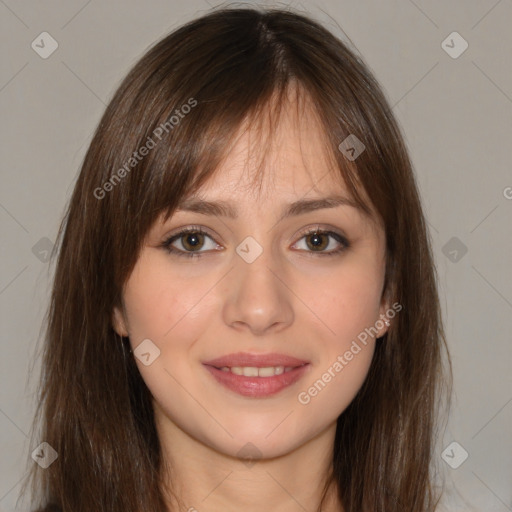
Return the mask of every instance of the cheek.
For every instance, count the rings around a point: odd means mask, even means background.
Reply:
[[[304,388],[300,390],[297,400],[302,408],[302,415],[315,418],[317,424],[323,425],[335,422],[339,416],[343,413],[354,399],[366,379],[374,351],[375,342],[371,341],[364,345],[360,343],[350,344],[347,350],[331,357],[326,365],[318,369]],[[311,424],[310,428],[315,429],[315,424]]]
[[[320,358],[313,373],[298,397],[299,404],[306,405],[310,413],[333,420],[350,404],[365,380],[372,360],[375,346],[374,330],[375,323],[379,318],[383,275],[375,261],[364,263],[353,260],[316,283],[322,287],[304,289],[307,297],[311,297],[312,308],[321,322],[324,335],[317,337]]]
[[[371,330],[379,316],[381,286],[380,275],[371,272],[365,273],[341,272],[332,276],[322,295],[316,292],[315,307],[322,321],[330,329],[324,329],[325,335],[317,337],[319,358],[310,378],[298,392],[297,401],[304,408],[304,414],[318,418],[320,424],[324,424],[334,421],[351,403],[366,379],[372,360],[376,342]]]
[[[161,348],[170,342],[177,348],[181,345],[185,345],[197,338],[200,332],[204,329],[203,325],[208,319],[208,312],[212,307],[207,293],[212,284],[204,280],[192,279],[174,272],[169,272],[168,264],[162,263],[161,258],[153,258],[134,270],[127,284],[124,297],[130,332],[131,343],[135,346],[144,339],[148,338],[152,340]]]
[[[373,326],[378,318],[381,301],[382,283],[382,274],[375,265],[347,265],[316,281],[316,287],[309,285],[304,289],[304,296],[309,297],[308,303],[328,330],[327,341],[338,349],[343,349],[343,347],[367,328]]]
[[[136,266],[125,288],[124,295],[125,310],[128,318],[130,343],[135,353],[135,361],[143,379],[157,403],[165,409],[167,415],[177,424],[182,425],[185,410],[198,424],[206,422],[202,411],[191,397],[201,396],[200,391],[196,390],[191,382],[191,377],[198,369],[190,363],[196,359],[188,357],[211,323],[211,315],[215,306],[212,299],[213,293],[208,293],[215,281],[182,275],[176,272],[169,272],[169,264],[157,257],[141,260],[140,266]],[[148,338],[157,348],[150,346],[151,355],[150,364],[146,365],[137,356],[137,347]]]

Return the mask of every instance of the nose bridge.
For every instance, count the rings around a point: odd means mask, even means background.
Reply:
[[[283,273],[279,260],[272,248],[268,246],[271,236],[265,237],[266,242],[259,243],[255,237],[248,236],[239,245],[236,250],[236,261],[227,295],[225,299],[225,321],[232,325],[246,324],[253,332],[263,332],[277,324],[287,324],[292,319],[292,310],[286,287],[281,280]]]
[[[270,245],[270,236],[260,242],[253,236],[247,236],[239,245],[236,250],[237,256],[236,267],[235,272],[236,276],[235,280],[238,286],[237,292],[239,296],[244,295],[257,299],[263,295],[270,295],[279,294],[279,290],[282,285],[276,277],[276,270],[280,265]],[[258,237],[261,241],[262,236]]]

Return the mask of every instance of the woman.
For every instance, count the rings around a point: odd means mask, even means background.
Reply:
[[[438,405],[450,380],[450,359],[444,376],[442,350],[446,350],[429,237],[409,157],[399,129],[378,83],[356,53],[314,21],[291,11],[244,9],[220,9],[186,24],[155,45],[130,71],[108,106],[88,150],[59,235],[59,251],[45,343],[39,411],[43,425],[34,445],[45,442],[44,464],[33,464],[32,483],[39,511],[305,510],[359,512],[434,511],[438,498],[431,475]]]

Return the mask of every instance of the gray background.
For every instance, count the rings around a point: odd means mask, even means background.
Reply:
[[[433,241],[448,339],[454,363],[455,399],[447,430],[436,452],[447,482],[446,511],[503,511],[512,510],[512,376],[512,314],[512,176],[510,158],[512,126],[512,0],[414,0],[377,1],[327,0],[288,5],[306,10],[341,37],[351,39],[384,88],[403,129],[416,171]],[[2,168],[0,198],[1,259],[0,278],[1,337],[0,378],[0,511],[14,511],[20,482],[35,444],[31,445],[27,436],[35,405],[39,330],[48,301],[50,278],[46,258],[91,136],[108,101],[124,75],[150,44],[218,3],[195,0],[108,1],[88,0],[0,0],[2,66],[0,72]],[[58,42],[58,49],[44,60],[30,45],[45,30]],[[470,46],[455,59],[444,50],[449,44],[452,53],[462,48],[460,39],[446,38],[456,30]],[[469,456],[456,470],[441,458],[442,451],[455,441],[444,456],[455,467],[466,450]]]

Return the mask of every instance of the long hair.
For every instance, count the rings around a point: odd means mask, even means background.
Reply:
[[[127,338],[117,335],[112,326],[112,310],[121,304],[122,289],[136,262],[147,231],[161,213],[171,216],[185,195],[195,191],[214,174],[243,122],[262,114],[276,97],[277,111],[294,83],[312,103],[322,124],[326,145],[340,175],[358,205],[370,212],[369,201],[385,225],[386,243],[385,293],[403,308],[376,347],[368,376],[354,400],[338,418],[333,457],[333,479],[346,512],[431,512],[437,501],[432,472],[438,409],[444,391],[451,388],[451,366],[443,329],[431,243],[406,145],[388,102],[373,75],[356,52],[312,18],[291,11],[248,8],[217,9],[182,26],[149,49],[122,82],[107,107],[90,144],[58,234],[56,249],[57,259],[51,299],[47,313],[33,445],[45,440],[58,454],[58,459],[45,470],[34,463],[30,475],[32,495],[40,510],[70,512],[108,511],[112,512],[165,511],[160,444],[155,427],[150,393],[136,366]],[[338,147],[350,135],[357,137],[366,149],[353,161]],[[443,349],[449,366],[444,368]]]

